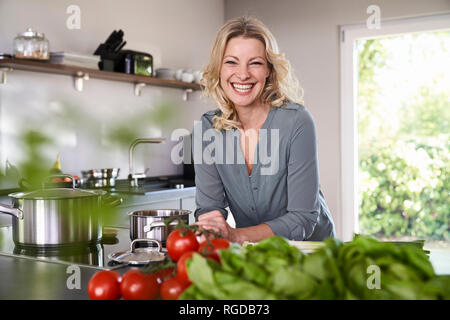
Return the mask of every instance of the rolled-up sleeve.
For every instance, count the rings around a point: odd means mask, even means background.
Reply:
[[[319,182],[318,163],[316,135],[314,122],[308,111],[304,110],[299,113],[290,142],[287,172],[287,212],[279,217],[265,223],[269,226],[276,235],[280,235],[292,240],[296,240],[301,241],[309,238],[313,232],[318,220],[320,208],[319,197]]]
[[[207,130],[211,128],[205,117],[202,117],[201,122],[202,130],[197,133],[194,127],[193,136],[192,150],[194,157],[195,183],[196,185],[196,195],[195,199],[196,203],[196,209],[194,213],[195,219],[198,220],[198,216],[204,213],[216,210],[221,212],[226,220],[229,212],[226,209],[228,206],[225,195],[223,184],[215,164],[208,164],[203,161],[203,154],[205,147],[205,143],[200,135]]]

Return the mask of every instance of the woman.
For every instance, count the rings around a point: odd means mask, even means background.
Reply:
[[[255,242],[276,235],[283,236],[291,240],[303,240],[318,241],[335,236],[334,224],[319,185],[316,133],[312,117],[301,103],[301,90],[291,72],[289,63],[279,51],[276,41],[268,29],[258,19],[242,17],[228,21],[219,31],[212,49],[209,65],[205,68],[201,83],[205,93],[217,102],[219,109],[205,113],[201,119],[201,135],[194,127],[193,138],[194,165],[196,176],[196,224],[201,228],[215,231],[231,241],[241,243],[245,241]],[[236,223],[235,229],[226,222],[228,206]],[[238,137],[238,143],[233,143],[232,137]],[[267,149],[271,151],[270,158],[262,156],[269,153]],[[205,159],[209,154],[213,161]]]

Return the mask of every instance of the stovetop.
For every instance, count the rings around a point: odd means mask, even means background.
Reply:
[[[96,182],[80,184],[80,189],[101,189],[110,192],[120,193],[127,194],[136,194],[140,195],[163,190],[182,189],[195,186],[194,180],[183,179],[182,177],[180,178],[172,178],[168,179],[158,178],[150,178],[144,179],[139,181],[139,185],[134,187],[130,185],[129,181],[127,179],[121,180],[122,179],[117,179],[114,186],[96,186],[92,184]]]
[[[104,230],[108,230],[107,234],[116,234],[108,237],[104,236],[99,244],[89,247],[73,248],[69,250],[49,250],[43,251],[30,248],[22,248],[15,245],[12,239],[12,226],[0,226],[0,255],[9,256],[40,261],[70,265],[76,264],[76,265],[98,269],[112,270],[126,266],[126,264],[120,264],[110,260],[108,256],[119,251],[126,251],[130,250],[131,241],[129,228],[117,227],[104,227]]]

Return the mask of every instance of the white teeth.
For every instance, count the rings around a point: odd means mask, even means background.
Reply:
[[[253,86],[253,84],[245,85],[241,85],[233,83],[234,84],[232,84],[235,89],[240,92],[246,92],[250,90]]]

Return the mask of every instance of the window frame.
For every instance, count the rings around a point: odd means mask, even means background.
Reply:
[[[341,113],[340,125],[341,141],[341,214],[339,218],[339,226],[338,233],[343,241],[350,241],[355,233],[359,233],[358,176],[359,172],[358,141],[358,120],[356,107],[358,94],[357,90],[358,78],[358,58],[356,52],[356,40],[371,39],[410,33],[444,30],[450,29],[450,13],[399,19],[381,20],[379,29],[369,29],[366,24],[348,25],[340,25],[340,83],[341,99],[340,103]]]

